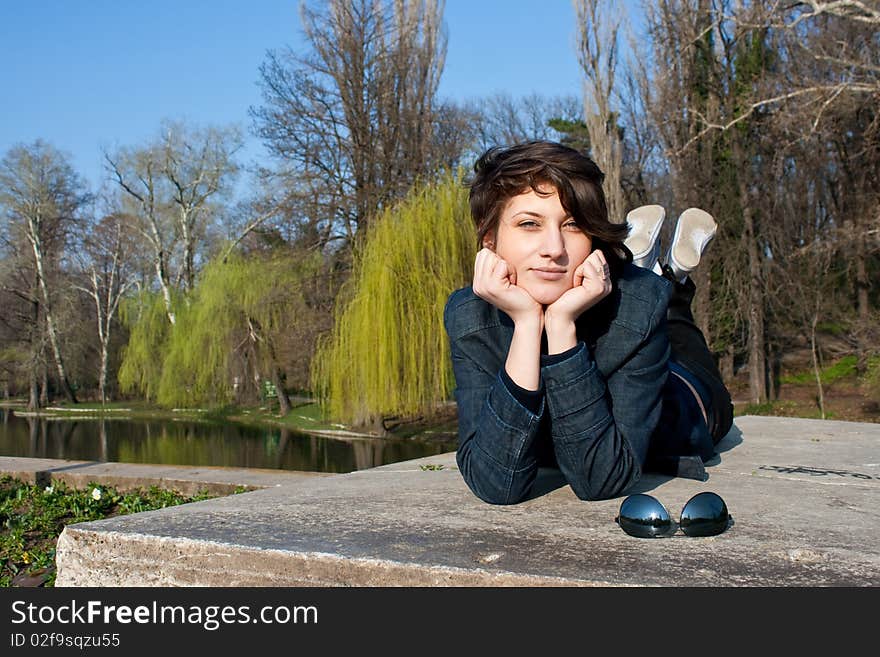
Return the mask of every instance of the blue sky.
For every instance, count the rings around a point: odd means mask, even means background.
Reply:
[[[302,51],[303,44],[296,0],[0,0],[0,155],[17,143],[43,138],[70,155],[75,168],[94,186],[102,175],[100,146],[134,145],[155,134],[162,118],[185,119],[201,125],[238,123],[247,133],[249,106],[259,104],[258,68],[267,50],[287,46]],[[439,94],[461,100],[504,92],[517,96],[535,92],[550,95],[580,93],[582,83],[574,51],[574,14],[570,0],[446,0],[445,20],[449,37],[447,58]],[[249,136],[244,159],[266,159],[258,140]]]

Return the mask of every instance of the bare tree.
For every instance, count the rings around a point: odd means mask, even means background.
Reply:
[[[2,363],[14,389],[26,388],[28,397],[28,408],[32,410],[39,408],[42,396],[40,392],[41,373],[45,372],[44,354],[45,350],[44,337],[45,333],[39,292],[35,277],[32,259],[24,239],[13,230],[8,222],[4,221],[0,226],[0,245],[2,245],[3,257],[0,263],[0,304],[4,311],[0,314],[0,338],[2,342]],[[23,387],[20,382],[21,376],[27,380]]]
[[[196,271],[195,263],[197,244],[205,238],[205,233],[216,211],[212,204],[230,191],[233,179],[239,168],[233,157],[242,146],[242,139],[237,128],[220,129],[211,127],[203,130],[190,128],[180,123],[166,123],[163,127],[163,138],[161,143],[162,163],[162,173],[167,180],[182,252],[180,275],[185,290],[193,290]]]
[[[102,405],[108,400],[107,383],[109,364],[109,348],[111,335],[119,305],[126,293],[135,283],[134,273],[128,263],[128,257],[132,249],[132,242],[125,229],[132,224],[132,220],[123,216],[117,211],[107,214],[92,226],[82,242],[82,250],[78,257],[85,282],[75,287],[88,296],[93,304],[97,330],[99,361],[98,382],[99,394]]]
[[[779,6],[765,20],[777,34],[778,48],[786,53],[786,75],[798,95],[795,102],[779,103],[785,119],[779,130],[788,143],[811,142],[834,164],[828,168],[828,179],[836,183],[827,190],[829,211],[844,230],[835,232],[835,241],[841,249],[840,254],[850,265],[848,274],[854,289],[855,321],[851,324],[860,371],[864,371],[875,341],[870,303],[871,263],[880,250],[880,241],[876,237],[880,228],[880,118],[877,111],[880,100],[880,48],[878,42],[880,7],[876,2],[806,2],[791,7]]]
[[[449,153],[460,145],[446,125],[457,116],[451,107],[439,107],[435,97],[445,58],[446,39],[442,24],[442,3],[437,0],[329,0],[323,8],[303,3],[301,17],[309,51],[301,56],[289,50],[270,52],[260,70],[264,104],[251,110],[255,131],[280,160],[299,198],[311,200],[311,210],[319,214],[304,219],[325,226],[318,232],[349,242],[388,201],[402,196],[414,180],[424,177],[454,157]]]
[[[492,146],[509,146],[529,140],[555,140],[564,141],[565,137],[563,131],[554,127],[555,120],[561,120],[562,124],[575,124],[583,121],[582,103],[573,95],[549,97],[535,93],[520,97],[514,97],[505,93],[500,93],[472,101],[469,105],[477,153],[470,153],[475,156]],[[557,124],[560,129],[564,126]]]
[[[128,196],[132,206],[129,215],[134,221],[133,228],[142,236],[152,253],[152,263],[157,283],[163,296],[167,317],[172,326],[176,321],[172,300],[172,282],[169,270],[172,251],[176,241],[172,222],[167,211],[167,201],[164,197],[161,155],[155,145],[142,148],[121,148],[114,153],[104,152],[105,160],[116,182]]]
[[[133,228],[143,237],[152,252],[156,281],[162,293],[169,322],[176,323],[171,294],[174,288],[191,290],[195,282],[197,250],[217,216],[216,202],[230,191],[233,178],[238,169],[234,156],[241,146],[241,135],[233,128],[193,128],[181,123],[165,122],[160,137],[140,147],[119,148],[115,153],[105,152],[105,160],[113,178],[127,197],[132,209],[121,216],[134,220]],[[172,271],[173,257],[177,248],[182,252],[176,275]]]
[[[767,400],[766,325],[766,238],[762,225],[767,219],[763,201],[773,150],[764,127],[773,106],[757,107],[745,116],[741,110],[771,90],[772,80],[768,73],[771,57],[766,30],[754,26],[762,8],[756,5],[738,6],[743,22],[731,20],[732,3],[726,0],[663,0],[644,4],[654,58],[654,71],[642,78],[643,95],[668,161],[676,205],[681,209],[690,206],[707,208],[720,224],[716,244],[706,257],[706,263],[695,272],[698,291],[694,313],[712,346],[714,325],[725,328],[721,343],[734,339],[738,325],[745,328],[751,401],[758,403]],[[728,130],[714,131],[707,126],[729,124]]]
[[[623,139],[617,123],[618,113],[612,110],[612,97],[615,92],[615,79],[618,55],[618,35],[621,23],[620,7],[607,0],[573,0],[577,21],[577,54],[585,80],[584,109],[593,158],[605,174],[604,189],[611,221],[622,223],[625,217],[621,177],[623,154]]]
[[[13,233],[28,244],[31,253],[36,288],[34,296],[39,295],[49,343],[52,349],[56,369],[63,392],[71,402],[76,403],[76,396],[67,376],[56,319],[53,309],[53,293],[50,289],[50,271],[64,247],[71,227],[78,219],[78,213],[87,196],[78,177],[64,156],[50,145],[38,140],[32,144],[12,147],[0,163],[0,205]]]

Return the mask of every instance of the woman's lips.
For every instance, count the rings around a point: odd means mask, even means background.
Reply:
[[[535,276],[543,280],[554,281],[563,279],[566,275],[566,270],[548,269],[536,269],[531,270]]]

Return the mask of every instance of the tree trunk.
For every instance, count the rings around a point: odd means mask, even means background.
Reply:
[[[711,273],[709,263],[704,259],[696,270],[690,275],[696,287],[693,303],[693,311],[695,322],[703,334],[710,351],[712,350],[712,344],[710,326],[710,299]]]
[[[768,400],[776,400],[779,398],[778,381],[776,375],[776,371],[777,353],[772,343],[766,343],[767,375],[766,379]]]
[[[70,402],[76,404],[77,400],[74,392],[68,380],[63,361],[51,306],[49,302],[49,296],[43,268],[42,252],[39,241],[32,235],[30,239],[34,256],[37,277],[43,300],[46,324],[49,339],[52,349],[60,384],[64,393]],[[32,234],[37,235],[36,231],[32,229]]]
[[[285,416],[293,408],[284,386],[284,379],[276,357],[274,346],[271,339],[266,338],[266,344],[270,361],[270,370],[273,384],[275,385],[277,398],[279,402],[280,414]]]
[[[816,328],[818,320],[818,315],[814,314],[811,323],[811,333],[810,335],[812,364],[817,386],[817,400],[822,419],[826,419],[824,400],[824,392],[821,378],[816,336]]]
[[[750,400],[754,405],[767,401],[766,382],[766,367],[764,335],[765,331],[764,302],[763,294],[764,284],[762,273],[761,258],[758,248],[753,204],[749,190],[748,172],[750,168],[746,163],[741,146],[734,138],[734,159],[739,163],[737,175],[740,207],[742,212],[749,270],[747,309],[749,326],[748,343],[748,360]]]
[[[102,341],[101,348],[101,354],[99,376],[99,388],[100,400],[102,405],[106,404],[107,400],[106,389],[107,372],[108,364],[108,346],[106,341]]]
[[[720,356],[719,363],[719,368],[724,384],[729,387],[733,380],[734,376],[734,347],[731,343]]]
[[[35,367],[30,370],[29,385],[29,393],[28,410],[35,411],[40,408],[40,393],[36,369]]]
[[[170,289],[168,284],[164,261],[164,253],[158,252],[156,256],[155,266],[158,281],[160,285],[166,310],[166,314],[171,324],[174,325],[176,321],[175,315],[172,308],[172,303]]]
[[[861,236],[861,222],[857,218],[855,222],[855,260],[856,278],[855,282],[857,306],[858,328],[856,333],[857,339],[857,371],[862,375],[867,368],[867,360],[872,345],[869,336],[869,317],[870,313],[869,298],[869,284],[866,263],[867,259],[865,241]],[[880,214],[878,214],[878,223],[880,223]]]
[[[761,277],[756,244],[754,242],[751,209],[744,209],[743,213],[746,218],[747,229],[746,234],[749,243],[748,247],[750,278],[748,301],[748,316],[749,320],[748,355],[749,383],[751,402],[757,404],[767,400],[766,385],[766,370],[764,336],[764,317],[763,298],[761,292]]]
[[[50,402],[48,368],[45,361],[45,349],[41,354],[41,376],[40,399],[40,405],[44,407],[48,406]]]
[[[194,247],[190,227],[190,220],[189,213],[181,207],[180,211],[179,224],[181,232],[183,245],[183,278],[186,291],[192,291],[194,284]]]
[[[279,404],[279,411],[281,415],[286,415],[292,409],[292,405],[284,387],[283,377],[280,370],[274,362],[274,353],[273,355],[273,363],[270,370],[271,371],[272,381],[276,390],[276,394]]]
[[[59,341],[55,327],[53,316],[47,306],[46,313],[47,331],[52,349],[58,375],[63,392],[70,402],[74,404],[78,403],[75,393],[68,379],[61,354]]]
[[[40,395],[38,375],[38,371],[41,366],[42,339],[40,334],[41,330],[40,313],[40,305],[34,290],[32,290],[32,297],[33,323],[31,327],[30,342],[30,365],[28,374],[29,382],[29,394],[28,409],[34,411],[40,408]]]

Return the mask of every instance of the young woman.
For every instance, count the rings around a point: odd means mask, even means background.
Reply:
[[[444,323],[450,340],[459,418],[458,466],[469,487],[479,498],[494,504],[512,504],[527,498],[540,466],[558,467],[579,498],[589,500],[616,497],[633,485],[645,470],[699,479],[706,477],[703,465],[732,424],[731,400],[689,308],[695,288],[687,275],[714,234],[714,220],[700,209],[683,212],[676,231],[662,276],[649,270],[664,212],[657,206],[646,206],[629,214],[629,226],[610,223],[601,186],[604,176],[593,161],[574,150],[552,142],[531,142],[506,149],[490,149],[477,161],[469,199],[481,249],[476,257],[473,285],[453,292],[445,306]],[[642,267],[635,266],[628,245],[638,249]]]

